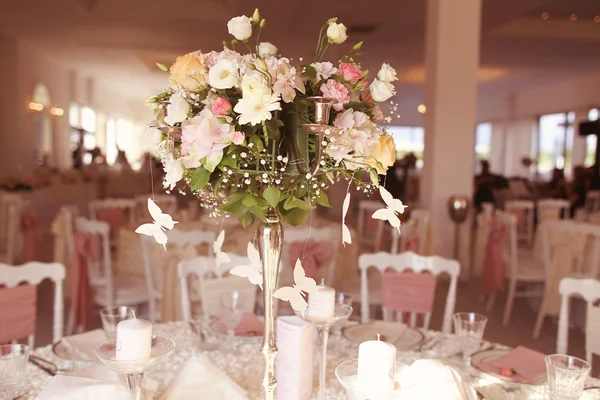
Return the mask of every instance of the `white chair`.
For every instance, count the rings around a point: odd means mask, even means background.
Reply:
[[[13,288],[24,282],[33,285],[38,285],[45,279],[49,279],[54,283],[55,291],[54,289],[53,312],[54,316],[53,321],[53,344],[61,339],[63,334],[63,282],[65,278],[65,268],[62,264],[56,263],[29,262],[20,266],[13,266],[5,264],[0,264],[0,286],[4,285],[8,288]],[[31,349],[34,349],[35,335],[31,334],[28,338],[28,344]]]
[[[358,237],[359,245],[369,248],[375,251],[379,250],[384,229],[384,221],[380,220],[373,220],[373,223],[376,227],[374,233],[372,230],[364,231],[368,228],[368,224],[364,221],[370,221],[373,213],[378,209],[385,208],[385,204],[381,201],[367,200],[362,200],[359,204],[358,229]]]
[[[21,205],[9,202],[0,201],[1,211],[4,215],[1,222],[0,231],[2,234],[0,241],[0,261],[10,264],[13,264],[17,262],[17,253],[19,233]]]
[[[586,195],[585,210],[590,214],[595,212],[600,211],[600,190],[591,190],[593,191],[589,191]]]
[[[519,218],[517,226],[518,240],[525,240],[528,245],[532,245],[534,234],[534,212],[535,206],[533,201],[527,200],[507,200],[504,208],[506,212],[513,214]]]
[[[150,304],[150,298],[144,278],[140,276],[120,276],[115,280],[112,264],[109,241],[109,234],[110,228],[109,224],[105,222],[78,217],[75,224],[75,229],[78,234],[91,235],[100,241],[100,253],[99,260],[94,260],[90,257],[87,258],[87,269],[89,278],[93,293],[94,303],[104,307],[111,307],[115,305],[135,305],[148,302]]]
[[[162,212],[173,216],[177,209],[177,198],[175,195],[161,194],[153,194],[149,194],[136,196],[135,199],[137,206],[137,218],[142,219],[147,216],[149,216],[148,209],[148,198],[152,198],[162,211]]]
[[[192,318],[191,301],[200,301],[201,297],[193,295],[189,285],[194,282],[193,275],[200,280],[215,279],[222,279],[230,277],[228,272],[237,265],[249,265],[250,261],[247,257],[227,253],[231,261],[226,264],[222,264],[217,270],[216,265],[216,259],[213,257],[207,257],[201,256],[193,259],[180,261],[177,267],[178,276],[181,292],[181,302],[183,319],[188,321]],[[204,304],[203,309],[204,315],[208,315],[204,309]]]
[[[140,240],[145,271],[145,279],[147,291],[149,295],[149,310],[150,320],[154,322],[159,319],[156,303],[162,299],[162,292],[161,281],[154,278],[155,268],[151,260],[152,248],[158,245],[151,236],[140,235]],[[168,240],[168,246],[179,246],[177,247],[208,245],[208,255],[212,257],[213,253],[212,244],[216,241],[216,236],[214,232],[195,230],[185,231],[176,229],[167,232]]]
[[[303,243],[310,239],[314,242],[325,242],[332,246],[331,257],[327,265],[321,266],[326,269],[325,280],[326,285],[331,286],[335,275],[336,261],[335,259],[337,255],[340,241],[338,239],[338,232],[334,229],[330,227],[324,227],[320,228],[316,227],[302,227],[298,228],[286,228],[284,236],[284,256],[288,254],[289,248],[293,243]],[[288,264],[288,260],[284,259],[280,264],[280,272],[284,265]],[[292,265],[288,265],[289,269],[291,272],[295,264],[295,260]]]
[[[391,249],[391,253],[395,254],[399,253],[398,243],[413,232],[416,234],[419,239],[419,244],[417,254],[424,255],[427,245],[428,237],[431,225],[431,219],[429,211],[422,209],[416,209],[411,211],[410,220],[402,224],[401,229],[401,235],[397,229],[391,228],[391,234],[392,240]]]
[[[509,283],[503,319],[504,327],[508,324],[512,310],[514,299],[524,297],[539,297],[543,296],[543,290],[529,290],[517,291],[518,284],[539,283],[544,283],[546,280],[546,276],[543,262],[533,257],[531,253],[526,253],[520,254],[518,250],[517,237],[517,217],[510,213],[496,210],[496,217],[497,221],[505,226],[507,235],[506,240],[503,246],[503,258],[504,270]],[[491,309],[493,305],[495,294],[493,294],[487,308]]]
[[[557,345],[557,353],[563,354],[567,354],[568,340],[569,308],[570,298],[574,296],[581,296],[587,303],[586,344],[586,358],[589,364],[592,365],[592,354],[600,354],[600,308],[593,305],[600,297],[600,280],[592,279],[563,278],[559,285],[559,290],[561,297],[561,307],[559,317],[559,321]]]
[[[363,254],[359,256],[358,262],[361,275],[361,319],[362,323],[367,323],[370,318],[369,314],[368,269],[374,267],[382,274],[386,269],[390,268],[398,272],[409,270],[419,273],[426,271],[430,272],[436,276],[442,273],[448,273],[451,277],[449,290],[447,295],[442,328],[442,332],[449,333],[451,329],[452,317],[454,310],[456,298],[456,289],[459,273],[460,275],[460,265],[458,261],[446,259],[436,256],[424,257],[412,252],[406,252],[399,254],[392,254],[384,252],[380,252],[372,254]],[[411,325],[415,325],[416,315],[411,312],[410,319]],[[424,318],[424,325],[429,326],[430,315],[426,314]]]
[[[549,220],[568,219],[570,215],[570,210],[571,204],[568,200],[560,199],[542,199],[537,201],[538,219],[538,224],[544,221]]]
[[[134,224],[136,219],[136,202],[134,199],[116,198],[110,198],[106,199],[91,200],[88,204],[88,206],[91,219],[98,219],[97,216],[100,210],[105,210],[115,209],[122,210],[126,214],[128,223],[130,224]]]

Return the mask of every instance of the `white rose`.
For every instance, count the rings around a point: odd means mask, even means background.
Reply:
[[[344,42],[347,39],[346,28],[344,24],[339,23],[332,22],[334,23],[329,24],[327,31],[327,37],[331,43],[340,44]]]
[[[238,84],[239,80],[238,75],[238,71],[237,67],[234,62],[228,59],[220,59],[209,71],[209,77],[210,85],[215,88],[220,89],[229,89],[233,87]]]
[[[394,86],[390,83],[375,79],[369,87],[370,91],[372,97],[375,102],[383,102],[395,95],[395,90]]]
[[[227,24],[229,34],[233,36],[238,40],[243,41],[247,40],[252,34],[252,19],[245,16],[240,16],[231,19]]]
[[[267,42],[261,42],[258,47],[259,56],[263,58],[268,57],[266,56],[276,55],[277,53],[277,47],[272,44],[273,43]]]
[[[267,82],[260,73],[256,73],[254,74],[246,74],[242,79],[242,90],[243,98],[262,97],[267,95],[271,95],[271,90]]]
[[[377,77],[380,81],[387,82],[392,82],[396,80],[398,80],[395,69],[388,64],[384,63],[379,71],[377,75]]]
[[[175,187],[177,182],[178,182],[182,179],[184,171],[183,166],[180,160],[174,159],[172,155],[169,156],[165,163],[164,170],[166,173],[164,180],[165,189],[167,187],[171,190]]]
[[[169,103],[166,107],[166,115],[164,121],[169,125],[173,126],[177,123],[183,122],[187,117],[190,110],[190,106],[188,102],[183,98],[180,92],[176,92],[169,98]]]

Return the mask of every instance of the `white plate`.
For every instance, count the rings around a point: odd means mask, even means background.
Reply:
[[[228,335],[225,327],[220,321],[216,320],[212,320],[209,324],[209,330],[214,334],[221,337],[228,337]],[[262,340],[263,336],[263,332],[258,333],[255,335],[234,335],[235,339],[236,338],[247,340],[255,340],[259,339]],[[259,317],[261,320],[265,317]]]
[[[52,345],[52,350],[55,356],[62,360],[77,363],[86,364],[90,364],[94,362],[88,359],[82,358],[77,352],[73,351],[73,348],[65,343],[62,340]]]
[[[373,324],[360,324],[349,326],[343,329],[343,336],[350,341],[357,343],[361,343],[362,340],[358,338],[363,338],[370,335],[375,340],[378,332],[373,328]],[[406,327],[404,332],[397,340],[393,342],[397,349],[402,350],[408,349],[415,346],[423,341],[424,335],[419,331],[410,327]]]
[[[514,349],[508,349],[495,349],[485,350],[477,352],[472,355],[471,363],[476,369],[482,373],[487,375],[515,385],[540,385],[546,382],[547,378],[545,377],[541,378],[539,381],[527,383],[513,380],[511,377],[504,376],[499,373],[498,374],[490,373],[481,369],[478,364],[483,364],[492,361],[501,357],[507,354]]]
[[[584,389],[583,393],[581,397],[581,400],[594,400],[600,399],[600,387],[589,387],[591,388]]]

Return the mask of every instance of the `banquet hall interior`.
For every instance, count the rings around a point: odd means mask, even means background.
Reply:
[[[332,328],[326,382],[342,393],[333,369],[344,360],[356,358],[356,343],[379,335],[374,320],[403,326],[382,336],[395,336],[399,354],[410,354],[409,359],[455,357],[451,342],[459,311],[488,318],[480,351],[526,347],[544,355],[563,353],[589,362],[592,378],[600,375],[600,281],[600,153],[597,148],[600,131],[600,3],[596,0],[386,0],[376,2],[295,0],[25,0],[0,2],[0,278],[0,343],[28,343],[30,352],[63,368],[76,369],[60,347],[77,347],[67,339],[83,332],[107,330],[101,310],[115,306],[134,306],[136,314],[166,332],[174,326],[195,340],[220,343],[218,351],[197,347],[235,382],[250,393],[261,385],[262,363],[260,342],[230,337],[198,315],[220,315],[224,291],[233,290],[244,299],[243,310],[262,322],[266,307],[259,287],[246,282],[220,289],[207,283],[232,277],[213,269],[210,278],[182,276],[183,266],[200,256],[213,259],[222,252],[215,242],[224,230],[223,252],[245,258],[260,221],[243,228],[232,215],[213,217],[183,180],[165,191],[165,135],[152,124],[157,118],[151,103],[170,86],[168,69],[183,53],[221,51],[224,39],[231,41],[227,21],[240,14],[251,17],[256,7],[266,22],[260,41],[272,43],[294,65],[311,64],[318,31],[331,16],[345,25],[348,41],[328,49],[328,60],[341,60],[355,43],[362,42],[360,66],[371,82],[384,62],[395,68],[395,94],[383,108],[385,119],[377,124],[394,139],[395,159],[378,183],[406,206],[398,230],[384,220],[371,218],[375,211],[392,207],[379,191],[351,188],[346,180],[329,181],[327,208],[320,201],[298,227],[285,224],[278,285],[293,285],[295,259],[302,259],[307,274],[335,290],[337,301],[344,301],[354,309],[342,328]],[[136,234],[136,227],[157,220],[147,204],[150,198],[177,221],[165,249],[148,236]],[[234,375],[233,362],[218,364],[219,351],[252,343],[255,358],[238,355],[240,362],[255,363],[257,383]],[[489,399],[538,399],[523,388],[503,387],[501,383],[475,387]],[[24,302],[7,291],[32,285],[33,315],[25,317],[17,312]],[[277,315],[295,315],[290,305],[277,300]],[[342,243],[343,218],[351,236],[351,243]],[[208,300],[209,290],[222,292],[220,300]],[[30,268],[23,276],[4,267]],[[346,214],[343,204],[348,192],[352,197]],[[35,398],[42,385],[23,398]]]

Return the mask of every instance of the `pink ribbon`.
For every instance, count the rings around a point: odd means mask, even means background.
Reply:
[[[517,220],[517,226],[520,227],[524,226],[526,222],[526,211],[523,209],[514,209],[510,211],[511,214],[516,216]]]
[[[289,265],[294,268],[297,259],[302,260],[302,265],[307,276],[316,280],[318,269],[331,260],[333,251],[329,242],[316,242],[309,239],[306,242],[300,241],[292,243],[289,248]]]
[[[400,252],[411,251],[419,254],[420,243],[420,239],[418,234],[414,230],[407,235],[402,238],[400,248]]]
[[[115,239],[121,227],[125,226],[127,223],[126,216],[124,210],[120,209],[103,209],[96,212],[96,218],[101,221],[107,222],[110,226],[110,233],[111,239]]]
[[[37,219],[30,210],[21,216],[20,227],[24,240],[21,258],[21,262],[24,263],[36,260],[37,256],[36,236],[37,226]]]
[[[485,295],[490,295],[497,289],[503,292],[504,288],[504,272],[502,262],[502,249],[507,237],[506,226],[498,221],[493,217],[490,221],[490,229],[487,242],[485,256],[485,264],[482,282],[482,293]]]
[[[88,257],[94,260],[99,260],[99,251],[96,237],[92,235],[85,235],[78,233],[73,233],[74,245],[74,253],[71,259],[71,302],[73,309],[74,321],[76,326],[83,325],[86,330],[90,330],[92,325],[93,296],[88,275],[87,263]]]
[[[423,273],[417,274],[413,272],[406,272],[386,271],[383,275],[381,283],[382,305],[386,308],[396,311],[422,313],[428,313],[432,311],[437,280],[435,275],[428,273]]]
[[[3,312],[0,312],[0,343],[7,343],[13,340],[24,338],[35,333],[36,321],[37,286],[33,285],[24,285],[13,288],[4,288],[0,289],[0,308]]]

